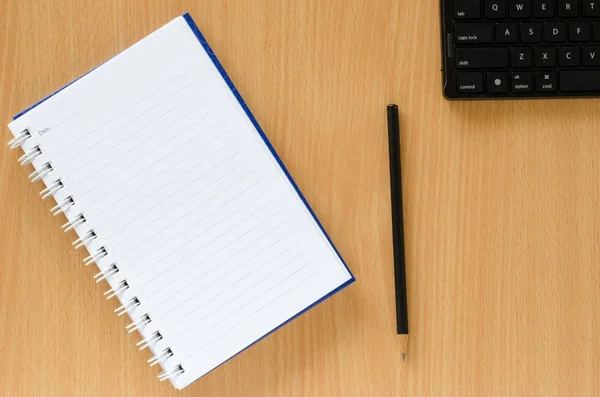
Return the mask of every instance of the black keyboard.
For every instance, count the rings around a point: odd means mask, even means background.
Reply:
[[[444,96],[449,99],[539,98],[544,97],[600,97],[600,0],[441,0],[442,10],[443,74]]]

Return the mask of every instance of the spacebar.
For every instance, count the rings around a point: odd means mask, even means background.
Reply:
[[[566,71],[560,72],[560,87],[562,91],[600,91],[600,70],[595,71]]]

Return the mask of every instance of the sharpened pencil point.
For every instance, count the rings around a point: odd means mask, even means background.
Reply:
[[[406,353],[402,353],[402,360],[405,361],[406,357]]]

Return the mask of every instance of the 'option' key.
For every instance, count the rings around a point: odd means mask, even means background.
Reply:
[[[531,72],[513,72],[511,75],[511,91],[516,93],[525,92],[532,92],[532,76]]]

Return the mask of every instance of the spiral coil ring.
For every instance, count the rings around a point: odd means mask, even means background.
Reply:
[[[51,164],[49,162],[45,164],[41,167],[41,168],[33,172],[29,175],[29,180],[30,178],[31,182],[35,182],[41,179],[42,179],[54,170]]]
[[[186,372],[180,363],[170,367],[168,371],[164,364],[175,355],[171,347],[166,347],[147,361],[151,367],[160,364],[165,370],[158,375],[160,381],[174,378]],[[41,166],[36,168],[28,177],[32,182],[43,180],[55,171],[51,162],[47,161]],[[96,283],[105,280],[109,280],[119,274],[121,269],[113,262],[111,265],[103,268],[94,276]],[[44,154],[39,144],[26,151],[18,160],[21,166],[26,166]],[[117,295],[122,302],[122,294],[130,289],[130,285],[124,278],[103,294],[108,300]],[[125,314],[132,316],[132,312],[143,304],[138,297],[134,296],[115,310],[118,316]],[[90,243],[99,238],[95,230],[89,230],[82,234],[77,231],[80,237],[71,244],[77,249],[86,246]],[[76,205],[73,196],[69,195],[61,201],[50,210],[54,216],[67,212]],[[125,329],[130,333],[140,331],[152,322],[150,315],[146,313],[137,320],[133,320]],[[135,345],[141,350],[154,345],[164,339],[160,331],[153,331],[148,338],[144,338]],[[29,129],[24,129],[7,143],[11,150],[22,146],[32,135]],[[66,186],[60,178],[50,184],[46,183],[46,188],[39,193],[45,199],[51,196],[55,196],[57,192]],[[88,221],[82,212],[61,226],[65,232],[77,229]],[[100,260],[108,256],[108,252],[105,246],[102,246],[95,251],[90,253],[83,261],[86,266],[94,262],[98,264]]]
[[[28,139],[31,137],[31,133],[30,133],[29,129],[25,129],[18,134],[12,139],[8,142],[8,145],[11,150],[15,149],[20,146]]]
[[[55,216],[61,213],[62,213],[66,212],[69,208],[75,205],[75,202],[71,195],[66,198],[66,199],[59,203],[50,210],[53,214]]]

